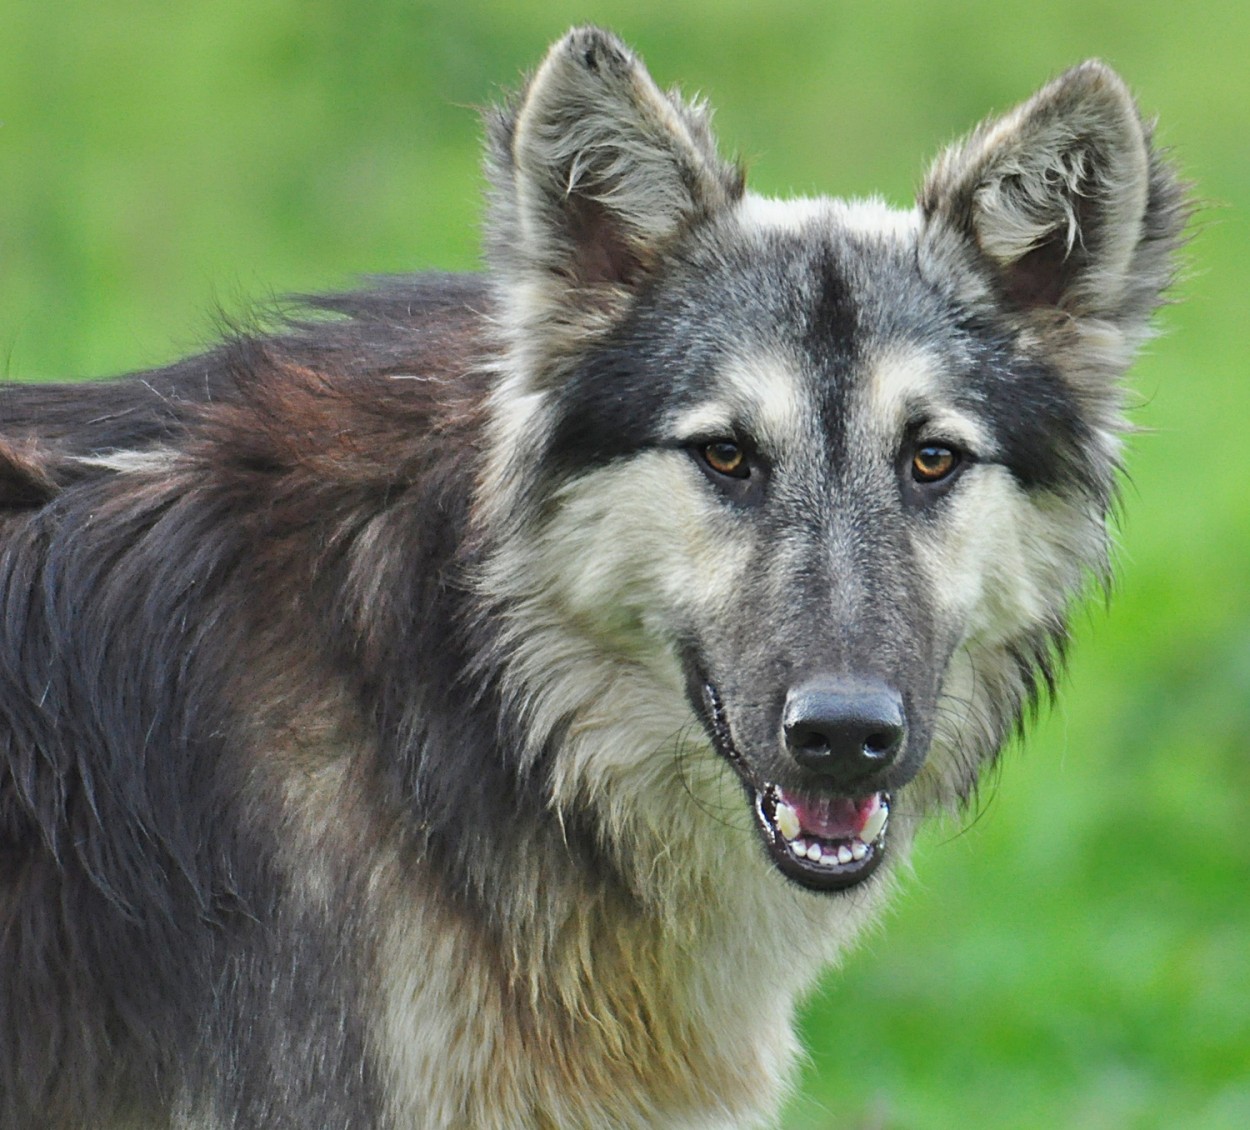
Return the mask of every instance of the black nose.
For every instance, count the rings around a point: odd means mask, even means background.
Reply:
[[[827,678],[812,680],[789,690],[782,718],[786,747],[800,766],[828,778],[832,783],[849,786],[891,767],[901,750],[907,732],[901,694],[881,682]]]

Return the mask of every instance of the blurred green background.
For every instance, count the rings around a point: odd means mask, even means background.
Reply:
[[[342,285],[356,273],[476,266],[480,193],[477,115],[573,21],[612,25],[644,55],[657,78],[710,98],[725,148],[748,158],[757,190],[910,198],[927,158],[991,109],[1004,109],[1072,62],[1098,54],[1123,71],[1203,199],[1184,281],[1134,379],[1136,420],[1114,603],[1078,615],[1078,641],[1063,692],[963,821],[931,830],[890,920],[828,978],[803,1019],[812,1056],[783,1124],[788,1128],[1111,1127],[1250,1128],[1250,502],[1239,457],[1250,415],[1246,341],[1250,267],[1250,5],[1243,3],[856,3],[506,0],[436,3],[389,0],[221,0],[205,5],[153,0],[0,0],[0,346],[10,378],[98,375],[162,362],[209,339],[218,307],[237,314],[275,294]]]

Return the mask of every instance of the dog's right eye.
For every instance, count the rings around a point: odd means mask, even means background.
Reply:
[[[960,467],[960,454],[952,447],[942,444],[926,444],[916,449],[912,457],[911,473],[915,482],[923,484],[936,484],[949,477]]]
[[[736,479],[746,479],[750,474],[750,465],[745,452],[740,444],[732,440],[724,439],[706,443],[698,448],[699,454],[706,466],[719,475]]]

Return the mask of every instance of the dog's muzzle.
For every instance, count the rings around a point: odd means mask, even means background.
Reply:
[[[795,764],[798,784],[763,781],[736,747],[723,703],[713,683],[703,678],[700,690],[706,719],[716,750],[736,769],[746,788],[759,832],[771,860],[783,875],[809,889],[827,891],[847,889],[869,878],[885,856],[891,797],[879,784],[898,759],[907,739],[902,698],[885,685],[822,678],[797,686],[788,694],[781,721],[783,746]]]

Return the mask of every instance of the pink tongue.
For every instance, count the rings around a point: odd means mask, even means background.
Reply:
[[[879,793],[858,800],[849,798],[818,798],[810,799],[795,797],[782,793],[780,797],[795,810],[803,833],[826,840],[844,840],[856,837],[864,827],[870,815],[879,805]]]

